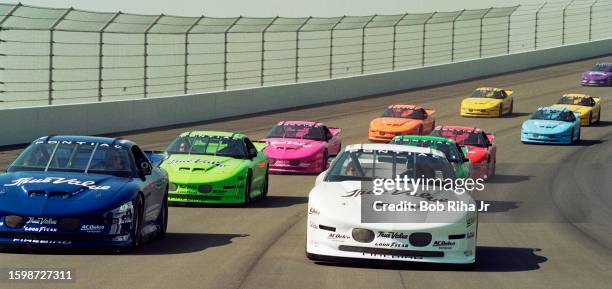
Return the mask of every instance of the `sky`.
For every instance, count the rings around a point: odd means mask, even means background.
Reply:
[[[231,17],[238,16],[267,17],[276,16],[295,17],[314,16],[327,17],[345,15],[353,16],[379,14],[393,14],[441,11],[452,11],[464,9],[474,9],[494,6],[501,7],[519,4],[526,4],[543,3],[544,0],[393,0],[175,0],[169,1],[151,0],[17,0],[0,0],[3,3],[14,3],[21,2],[28,5],[63,8],[72,7],[83,10],[114,12],[119,11],[127,13],[150,14],[160,14],[184,16],[194,16],[205,15],[211,17]],[[555,2],[560,0],[551,0]]]

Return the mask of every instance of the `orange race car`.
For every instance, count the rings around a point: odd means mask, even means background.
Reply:
[[[435,121],[432,116],[435,111],[430,109],[425,109],[416,105],[391,105],[383,112],[382,116],[371,121],[369,128],[368,140],[375,141],[387,142],[397,135],[423,135],[428,134],[435,128]]]

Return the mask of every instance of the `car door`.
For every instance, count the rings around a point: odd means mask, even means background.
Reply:
[[[337,136],[334,136],[331,132],[328,127],[322,125],[322,129],[326,140],[326,147],[328,151],[329,155],[335,155],[339,153],[340,149],[340,142]]]
[[[253,180],[252,186],[253,188],[260,187],[265,178],[267,163],[265,155],[262,151],[258,151],[256,156],[252,157],[248,157],[248,161],[251,162],[251,167],[253,175]],[[246,149],[247,155],[250,151],[257,150],[249,138],[244,138],[243,141]]]
[[[167,179],[165,179],[160,170],[154,168],[144,153],[140,149],[138,146],[132,146],[131,151],[138,172],[139,178],[137,179],[140,183],[140,187],[144,197],[144,222],[156,221],[162,207],[163,199],[165,196],[165,191],[167,184]]]

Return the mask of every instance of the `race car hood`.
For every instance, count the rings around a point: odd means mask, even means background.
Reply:
[[[498,99],[484,98],[475,98],[469,97],[471,98],[467,98],[462,101],[462,106],[468,107],[476,109],[485,109],[492,108],[499,105],[502,101]]]
[[[160,167],[166,170],[171,175],[177,176],[175,175],[195,174],[202,175],[203,173],[210,174],[231,174],[242,167],[245,159],[240,159],[222,156],[186,154],[171,154],[168,158],[161,163]]]
[[[592,111],[592,107],[586,106],[577,105],[559,104],[555,104],[550,107],[562,109],[565,108],[573,112],[576,112],[580,114],[581,116],[586,115],[591,111]]]
[[[130,179],[107,175],[58,172],[12,172],[0,176],[0,212],[25,216],[57,216],[76,215],[93,212],[108,210],[120,205],[132,197],[125,188]]]
[[[324,142],[316,140],[288,138],[270,138],[266,139],[263,139],[267,144],[263,152],[270,158],[275,159],[300,159],[312,157],[316,154],[322,151],[325,145]]]
[[[582,78],[586,80],[604,80],[608,78],[608,77],[612,77],[612,72],[607,72],[591,71],[587,71],[582,74]]]
[[[379,117],[371,121],[370,125],[370,129],[375,129],[375,130],[392,132],[395,131],[403,131],[417,128],[422,122],[421,120],[402,118]]]
[[[550,120],[531,120],[531,119],[524,122],[522,126],[522,129],[529,132],[553,134],[560,133],[564,132],[572,128],[572,123],[560,121]]]
[[[326,219],[332,221],[331,226],[338,224],[349,224],[357,226],[362,225],[362,194],[371,194],[371,192],[361,191],[361,182],[349,181],[343,182],[321,182],[310,192],[309,199],[309,213],[315,212]],[[428,212],[405,212],[407,219],[414,220],[414,222],[409,222],[411,229],[428,228],[439,226],[443,226],[449,223],[464,221],[465,212],[454,214],[449,218],[445,218],[447,222],[439,223],[426,222]],[[442,192],[433,198],[427,194],[416,193],[414,196],[408,195],[403,195],[402,200],[417,204],[424,200],[430,203],[449,197],[455,199],[457,199],[452,192]],[[368,228],[379,230],[399,230],[406,229],[406,222],[400,223],[367,223]],[[466,193],[464,199],[473,201]]]
[[[476,146],[470,145],[461,146],[467,150],[465,154],[469,159],[471,163],[476,164],[482,163],[487,161],[487,149],[483,147]]]

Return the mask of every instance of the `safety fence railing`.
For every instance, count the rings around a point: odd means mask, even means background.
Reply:
[[[302,82],[413,68],[507,54],[604,39],[612,38],[612,0],[573,0],[568,1],[460,11],[389,15],[291,18],[277,17],[268,18],[238,17],[233,18],[189,17],[90,12],[73,9],[42,8],[18,4],[0,4],[0,108],[143,98]]]

